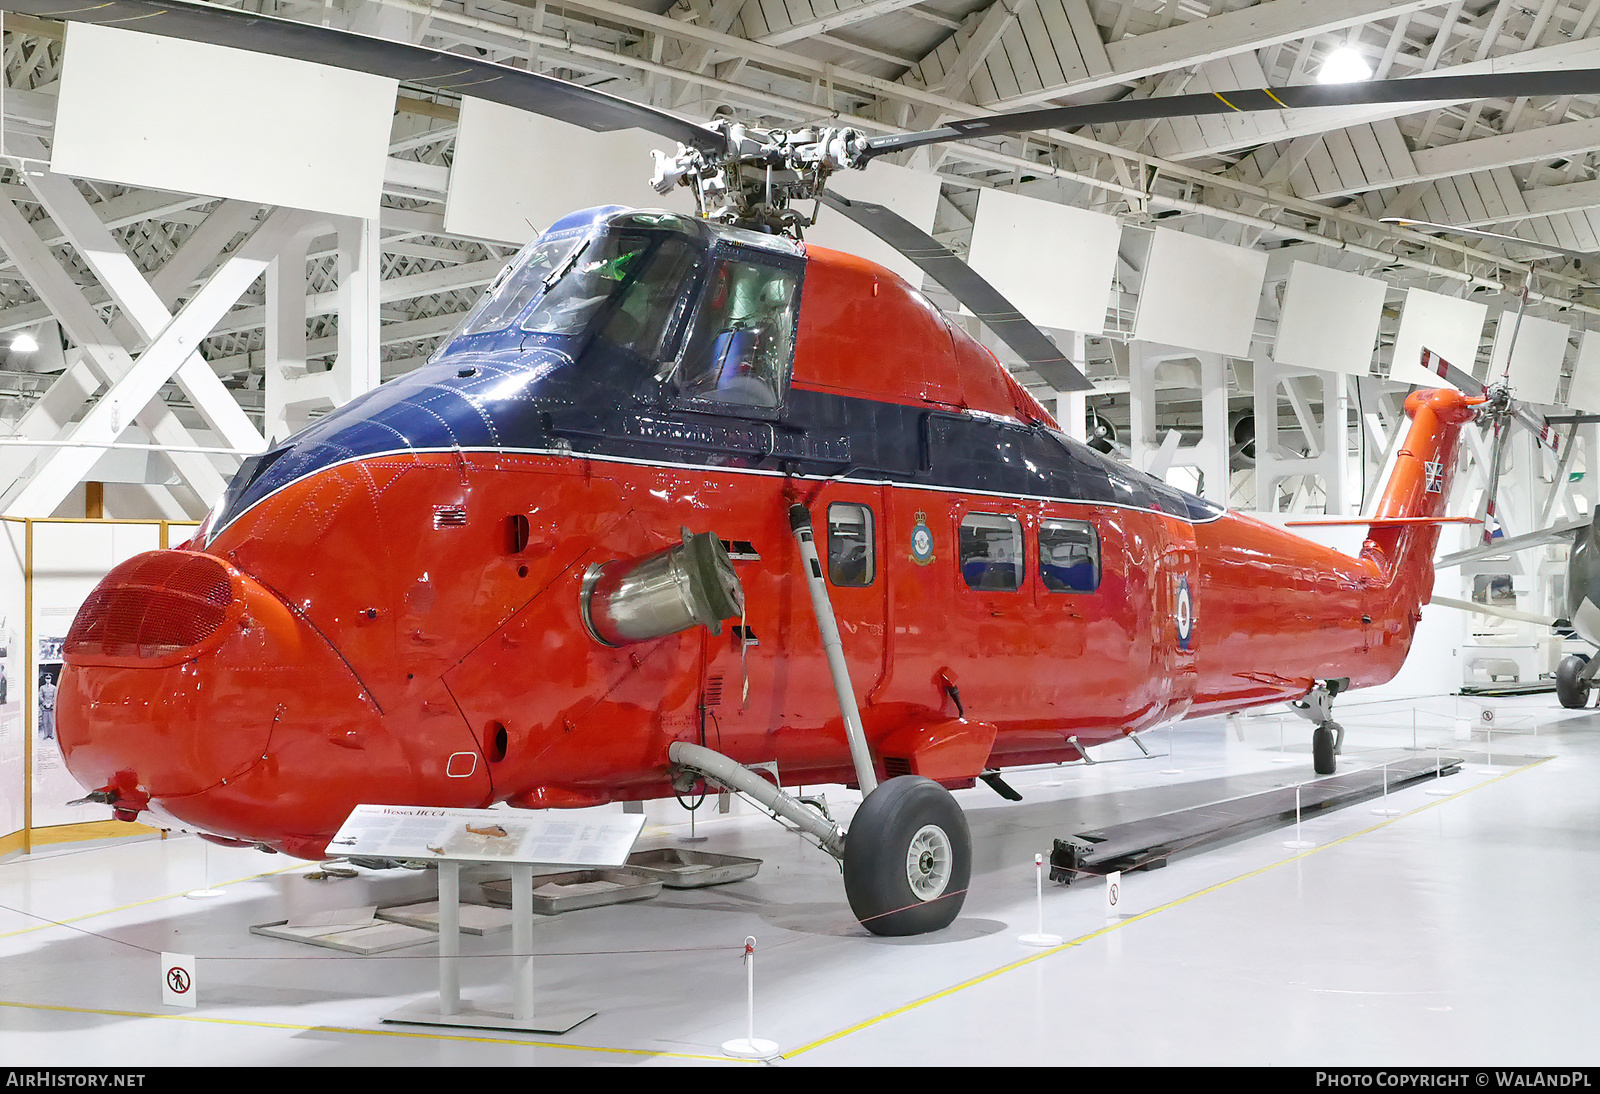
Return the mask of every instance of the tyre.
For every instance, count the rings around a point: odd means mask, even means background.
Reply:
[[[1314,729],[1312,737],[1312,745],[1314,772],[1318,775],[1330,775],[1336,772],[1335,739],[1334,723],[1327,723]]]
[[[971,874],[971,840],[964,814],[950,793],[930,779],[903,775],[880,784],[864,801],[847,831],[843,861],[843,875],[847,898],[856,917],[871,933],[887,936],[907,936],[939,930],[953,922],[963,905]]]
[[[1588,704],[1591,683],[1581,678],[1588,664],[1588,658],[1580,654],[1572,654],[1563,658],[1559,664],[1556,675],[1556,691],[1560,703],[1565,709],[1580,709]]]

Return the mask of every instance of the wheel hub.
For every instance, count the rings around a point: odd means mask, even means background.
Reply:
[[[907,879],[913,894],[922,902],[930,901],[942,895],[950,879],[954,855],[949,838],[943,830],[935,825],[926,825],[916,832],[909,844],[906,861]]]

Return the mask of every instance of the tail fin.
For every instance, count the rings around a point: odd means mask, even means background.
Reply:
[[[1434,554],[1456,469],[1461,427],[1472,419],[1475,406],[1484,400],[1449,388],[1412,392],[1404,406],[1412,421],[1390,477],[1377,504],[1361,555],[1388,589],[1391,604],[1405,604],[1414,611],[1428,601],[1432,588]]]

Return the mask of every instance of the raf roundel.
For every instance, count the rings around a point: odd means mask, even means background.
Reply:
[[[1180,649],[1185,651],[1189,649],[1194,620],[1192,595],[1188,581],[1185,577],[1179,579],[1176,597],[1175,618]]]

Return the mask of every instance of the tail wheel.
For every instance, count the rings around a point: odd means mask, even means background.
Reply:
[[[853,819],[846,838],[843,862],[844,886],[853,913],[871,933],[887,936],[905,936],[940,930],[953,922],[963,905],[971,873],[971,839],[964,815],[950,793],[929,779],[903,775],[883,783],[867,797]]]
[[[1564,708],[1573,709],[1581,709],[1587,705],[1591,688],[1590,682],[1581,678],[1588,664],[1588,658],[1581,654],[1573,654],[1564,657],[1558,666],[1556,676],[1556,690],[1559,701]]]
[[[1312,739],[1314,771],[1317,775],[1332,775],[1336,770],[1335,738],[1336,724],[1329,722],[1314,728]]]

